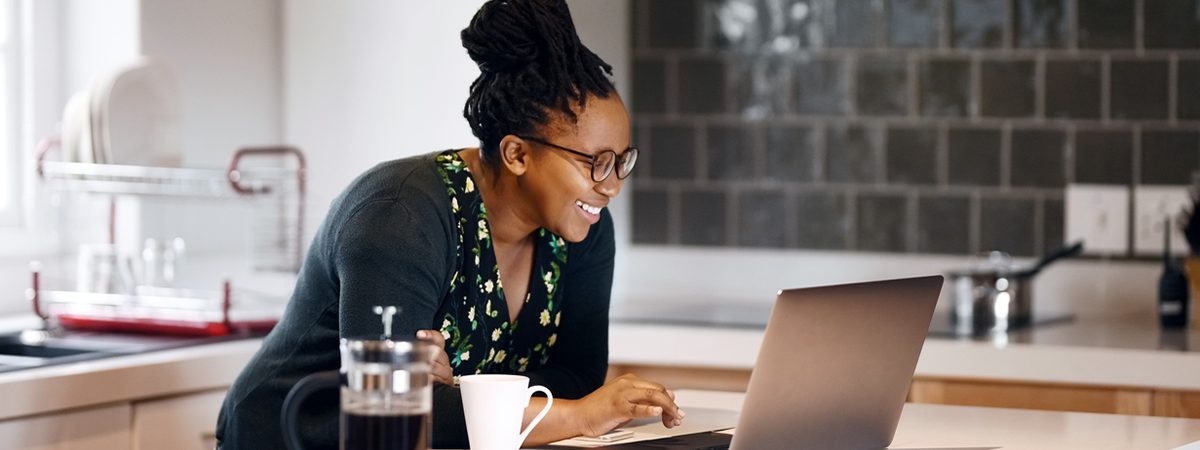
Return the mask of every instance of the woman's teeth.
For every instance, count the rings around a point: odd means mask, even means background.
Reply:
[[[581,207],[582,209],[591,214],[599,214],[602,208],[600,207],[595,207],[582,202],[577,200],[576,205]]]

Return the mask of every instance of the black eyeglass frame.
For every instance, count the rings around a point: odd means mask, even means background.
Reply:
[[[599,155],[592,155],[555,144],[546,141],[535,137],[519,135],[513,135],[521,139],[530,141],[561,150],[583,157],[588,158],[592,167],[591,174],[593,181],[599,183],[604,181],[615,171],[617,175],[617,178],[622,180],[628,177],[632,170],[631,166],[622,177],[621,170],[617,168],[624,164],[625,160],[632,156],[636,166],[637,155],[640,151],[635,147],[627,147],[624,153],[620,154],[613,150],[605,150],[600,152]],[[604,153],[613,153],[613,164],[603,176],[597,179],[595,168],[600,158]]]

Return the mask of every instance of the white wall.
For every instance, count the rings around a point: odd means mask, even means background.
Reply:
[[[175,70],[181,86],[183,140],[186,151],[185,166],[225,167],[236,148],[249,145],[278,144],[282,137],[282,6],[278,0],[144,0],[141,5],[140,24],[140,49],[143,54],[163,57]]]
[[[236,148],[283,143],[282,3],[278,0],[142,0],[138,23],[140,53],[163,58],[175,71],[181,91],[181,122],[185,167],[226,168]],[[140,205],[139,230],[129,230],[134,244],[146,238],[167,239],[183,237],[192,253],[243,252],[252,245],[251,220],[253,211],[246,202],[221,202],[166,198],[143,198]]]
[[[355,177],[378,162],[444,149],[478,145],[461,113],[471,83],[479,72],[462,48],[457,37],[483,1],[426,2],[311,0],[285,0],[284,136],[309,153],[311,208],[314,223],[322,219],[331,200]]]

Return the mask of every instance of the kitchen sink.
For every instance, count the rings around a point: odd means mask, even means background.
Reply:
[[[265,334],[240,334],[212,337],[184,337],[69,330],[57,335],[33,334],[40,339],[29,339],[29,335],[22,339],[21,333],[9,334],[0,334],[0,373],[24,369],[92,360],[115,356],[134,354],[263,336]]]
[[[8,344],[0,344],[0,356],[9,356],[39,358],[53,358],[70,356],[94,352],[96,350],[90,350],[71,348],[53,347],[42,345],[30,345],[18,343],[10,343]]]

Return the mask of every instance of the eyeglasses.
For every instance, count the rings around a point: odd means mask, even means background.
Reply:
[[[630,146],[621,156],[612,150],[605,150],[596,155],[592,155],[564,147],[533,137],[517,135],[516,137],[558,149],[590,159],[592,169],[591,173],[593,181],[598,183],[604,181],[616,167],[618,179],[625,179],[634,167],[638,156],[638,149]]]

